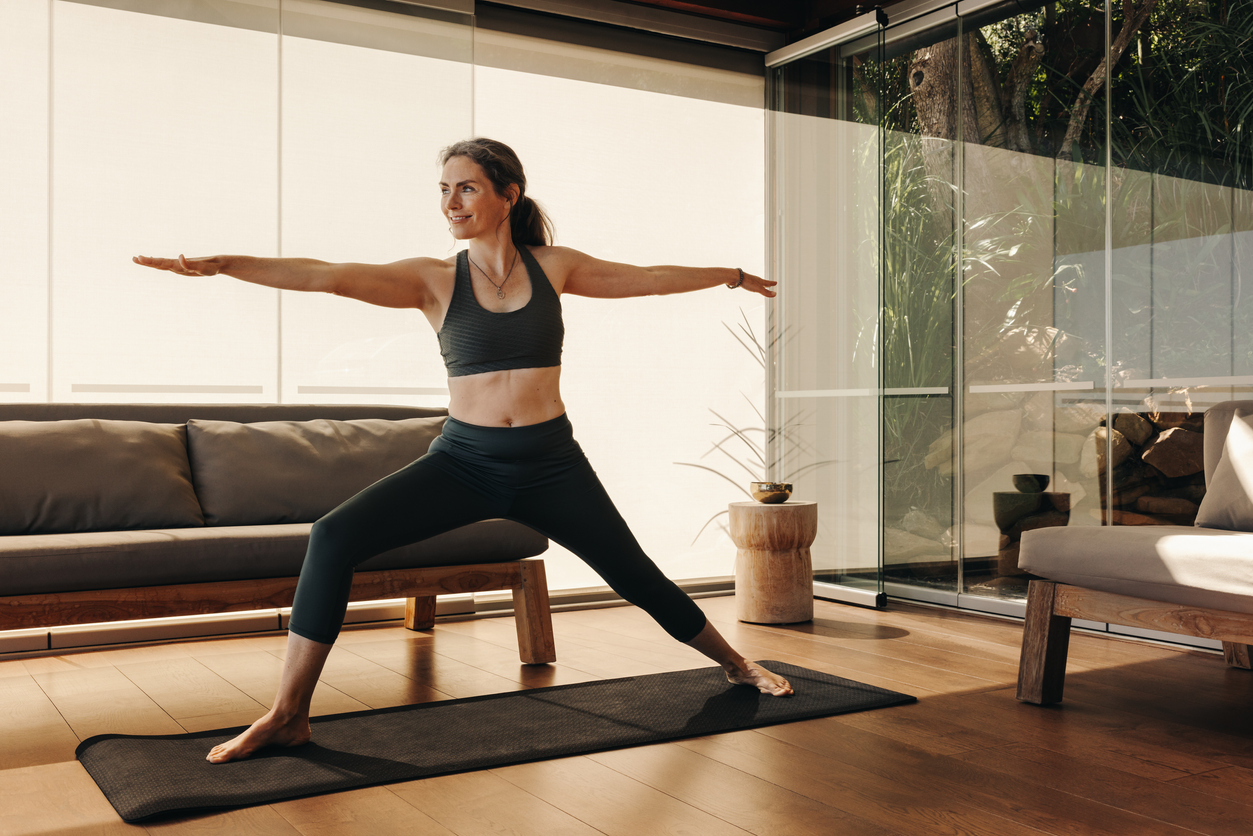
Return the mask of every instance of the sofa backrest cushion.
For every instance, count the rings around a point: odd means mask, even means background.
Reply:
[[[0,421],[0,535],[195,527],[205,523],[193,488],[183,425],[141,422],[83,419],[56,421]]]
[[[370,484],[421,457],[442,428],[444,416],[395,420],[386,419],[283,421],[244,423],[192,419],[188,421],[188,446],[195,488],[209,526],[313,522]]]
[[[1217,465],[1209,476],[1207,490],[1199,508],[1195,522],[1196,526],[1242,531],[1253,531],[1253,410],[1236,409],[1225,434],[1223,451]],[[1207,435],[1211,425],[1207,422]]]

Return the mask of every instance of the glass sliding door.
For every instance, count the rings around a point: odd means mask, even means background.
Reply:
[[[1216,4],[1161,0],[1126,7],[1073,0],[1016,2],[965,9],[955,4],[917,16],[903,3],[885,9],[890,20],[872,61],[849,43],[775,67],[775,261],[784,289],[776,306],[776,416],[780,469],[808,467],[813,493],[845,507],[823,511],[842,531],[823,543],[824,567],[838,583],[852,577],[847,552],[871,543],[855,523],[868,519],[866,497],[852,495],[849,462],[878,469],[884,591],[894,596],[1021,615],[1029,577],[1018,569],[1018,542],[1025,531],[1046,526],[1191,525],[1205,491],[1202,463],[1204,412],[1212,403],[1253,397],[1253,168],[1248,42],[1253,35],[1253,0]],[[878,190],[864,186],[845,137],[878,125]],[[874,409],[879,413],[880,460],[848,454]],[[857,262],[843,242],[850,236],[878,255],[877,266]],[[1044,492],[1022,490],[1032,474],[1049,480]],[[847,93],[875,86],[877,107]],[[874,315],[867,274],[881,276]],[[878,404],[857,410],[878,379]],[[872,322],[878,330],[873,340],[860,339]]]
[[[950,604],[959,589],[960,531],[955,525],[954,496],[961,477],[958,454],[961,428],[953,423],[960,399],[954,391],[954,368],[959,356],[954,336],[958,329],[956,249],[960,230],[961,195],[956,186],[960,170],[960,112],[955,75],[957,66],[956,21],[950,10],[886,29],[882,71],[883,182],[882,217],[883,239],[883,554],[886,590]]]
[[[1017,570],[1018,539],[1025,530],[1048,525],[1099,525],[1100,482],[1098,456],[1106,410],[1106,233],[1104,119],[1078,90],[1100,62],[1099,51],[1067,64],[1063,58],[1083,45],[1075,40],[1080,21],[1101,25],[1104,16],[1079,5],[1042,6],[1030,11],[996,9],[960,20],[961,90],[969,101],[961,134],[962,406],[963,435],[961,502],[963,538],[963,593],[983,598],[1024,600],[1028,578]],[[1025,497],[1015,489],[1014,475],[1041,474],[1049,480],[1044,496]]]
[[[882,604],[880,552],[880,287],[881,212],[880,207],[880,46],[877,34],[861,41],[825,47],[771,72],[769,110],[775,232],[772,240],[774,275],[779,282],[769,321],[769,338],[774,362],[768,384],[771,433],[767,450],[772,478],[794,483],[793,499],[818,501],[819,531],[812,549],[816,595],[871,605]]]

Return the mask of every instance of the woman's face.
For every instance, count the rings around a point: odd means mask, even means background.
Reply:
[[[486,235],[492,235],[503,226],[508,231],[507,219],[512,203],[511,196],[503,196],[498,194],[478,164],[468,157],[454,156],[447,161],[443,168],[440,185],[441,195],[441,207],[454,237],[459,240],[466,240]]]

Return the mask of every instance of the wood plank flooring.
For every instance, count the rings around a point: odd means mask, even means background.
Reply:
[[[121,822],[72,754],[79,740],[101,732],[166,733],[241,725],[260,715],[276,690],[285,646],[281,635],[200,640],[0,659],[0,835],[19,836],[90,833],[471,836],[651,836],[655,834],[814,836],[853,834],[1137,836],[1253,834],[1253,672],[1225,668],[1221,655],[1076,633],[1072,638],[1064,703],[1044,709],[1013,699],[1021,626],[1016,622],[898,603],[881,612],[817,601],[814,623],[771,628],[737,623],[731,597],[698,602],[733,645],[754,658],[781,660],[917,695],[914,705],[670,743],[422,780],[132,827]],[[328,663],[313,705],[316,715],[703,666],[704,658],[671,640],[639,610],[624,607],[554,614],[559,662],[538,668],[519,664],[512,618],[441,622],[431,632],[413,633],[393,624],[347,628]]]

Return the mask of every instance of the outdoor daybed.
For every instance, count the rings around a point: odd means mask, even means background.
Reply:
[[[1042,528],[1023,533],[1019,562],[1021,569],[1045,579],[1030,581],[1017,698],[1035,704],[1058,703],[1062,698],[1071,619],[1076,618],[1221,640],[1228,665],[1250,668],[1249,645],[1253,644],[1253,470],[1253,401],[1233,401],[1212,406],[1205,414],[1204,453],[1206,492],[1194,526],[1123,526]]]

